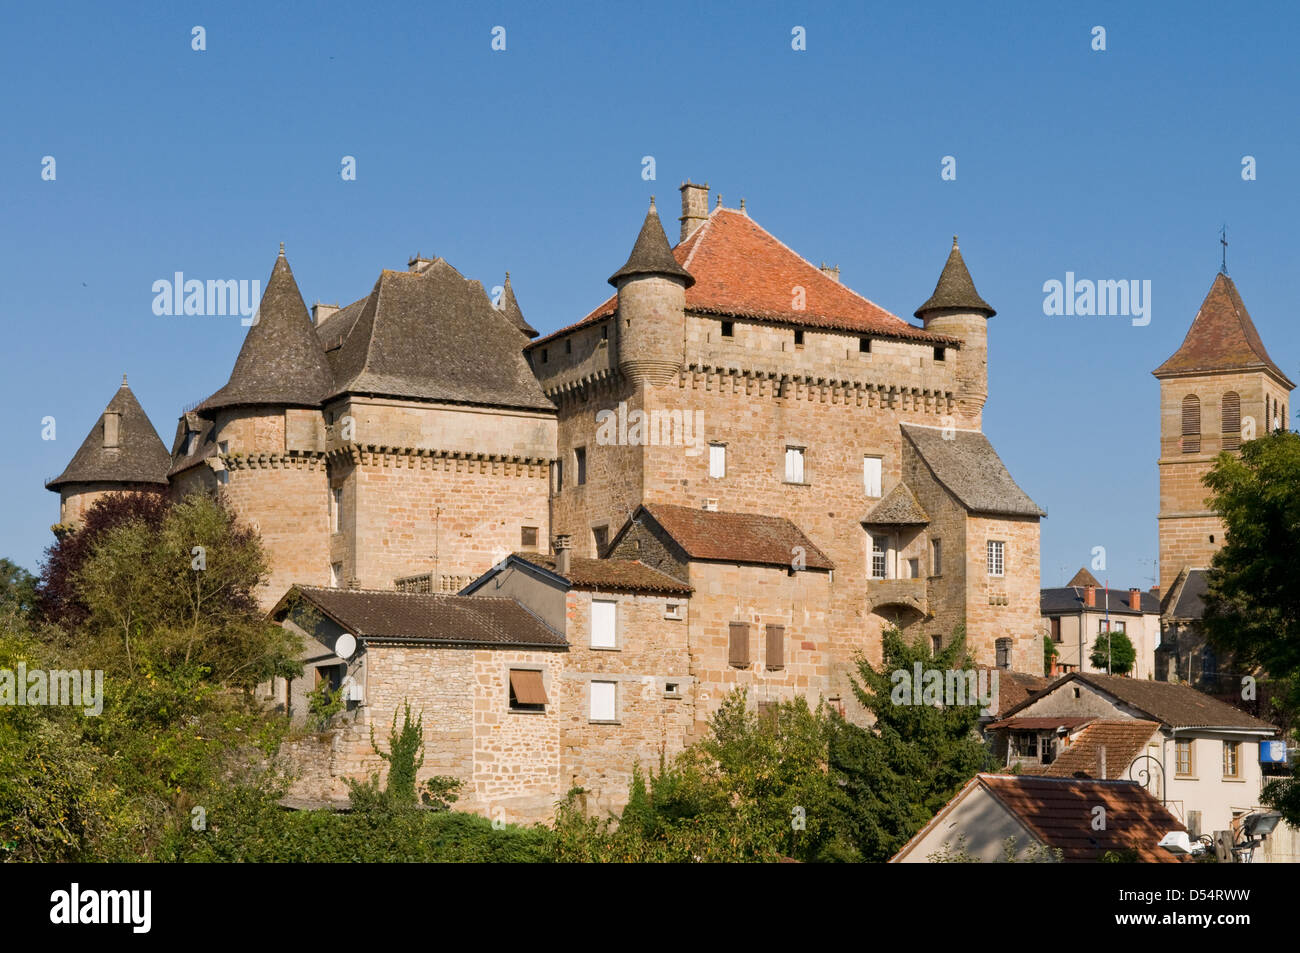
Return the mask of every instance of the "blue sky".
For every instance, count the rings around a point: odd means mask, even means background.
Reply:
[[[955,232],[981,295],[999,311],[990,324],[990,392],[984,427],[1020,484],[1050,512],[1042,527],[1042,583],[1057,586],[1105,545],[1112,586],[1152,585],[1156,553],[1158,386],[1149,372],[1177,348],[1220,263],[1219,226],[1228,223],[1230,270],[1275,361],[1294,378],[1300,343],[1293,314],[1300,171],[1292,5],[1255,5],[1247,17],[1221,4],[847,4],[643,5],[498,3],[471,10],[413,4],[160,3],[7,5],[0,17],[0,83],[5,131],[0,141],[0,297],[5,325],[0,424],[0,553],[35,569],[57,516],[57,497],[42,485],[63,468],[125,374],[168,444],[180,410],[224,384],[244,333],[238,318],[154,316],[151,283],[173,275],[266,280],[282,240],[307,303],[361,298],[384,267],[403,268],[411,254],[440,255],[490,288],[508,268],[525,316],[544,333],[577,319],[609,293],[604,279],[624,261],[652,192],[674,222],[680,181],[706,181],[806,258],[840,264],[844,283],[905,318],[930,294]],[[1152,281],[1152,322],[1135,328],[1126,317],[1044,317],[1042,284],[1069,271],[1081,277]],[[342,156],[357,157],[357,181],[340,179]],[[942,156],[957,157],[957,180],[940,180]],[[1242,156],[1256,157],[1258,180],[1242,181]],[[656,157],[657,182],[641,179],[643,155]],[[207,51],[191,50],[192,26],[206,28]],[[491,51],[491,29],[506,27],[506,51]],[[806,27],[807,50],[791,50],[792,27]],[[1106,27],[1106,51],[1090,49],[1093,26]],[[40,439],[44,416],[57,418],[57,440]],[[44,155],[56,157],[57,180],[41,180]]]

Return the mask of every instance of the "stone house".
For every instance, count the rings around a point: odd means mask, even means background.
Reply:
[[[273,699],[283,705],[287,694],[297,723],[307,721],[307,691],[325,682],[344,691],[348,708],[337,716],[333,729],[284,746],[298,777],[290,793],[305,801],[344,801],[349,793],[344,780],[387,770],[371,743],[371,734],[385,750],[395,713],[400,728],[405,702],[423,721],[424,761],[419,780],[435,775],[454,776],[465,783],[455,807],[514,822],[549,818],[561,791],[561,740],[572,689],[564,679],[566,638],[512,599],[293,586],[272,611],[272,617],[302,636],[307,647],[305,678],[287,686],[281,678],[274,687]]]
[[[625,805],[634,764],[658,771],[661,759],[672,759],[690,740],[697,713],[700,680],[689,651],[692,587],[638,560],[573,556],[564,539],[554,557],[533,553],[512,554],[464,590],[465,596],[513,599],[565,637],[567,644],[559,677],[564,687],[561,715],[561,774],[565,789],[557,791],[557,799],[573,788],[582,788],[588,810],[611,813]]]
[[[1192,837],[1221,830],[1238,831],[1245,817],[1263,810],[1259,800],[1266,777],[1261,760],[1261,744],[1276,737],[1276,727],[1185,685],[1091,673],[1071,673],[1003,713],[1000,720],[986,727],[1008,767],[1046,776],[1126,779],[1139,782],[1185,825]],[[1294,862],[1298,845],[1291,829],[1282,824],[1256,854],[1257,861]]]
[[[1159,594],[1134,588],[1107,590],[1087,570],[1081,568],[1065,587],[1043,588],[1040,594],[1040,611],[1047,624],[1047,633],[1057,650],[1052,674],[1066,674],[1073,671],[1106,673],[1106,667],[1092,665],[1091,655],[1100,634],[1107,631],[1122,632],[1130,639],[1136,654],[1132,677],[1143,679],[1155,677],[1154,667],[1156,650],[1161,640],[1161,615]]]

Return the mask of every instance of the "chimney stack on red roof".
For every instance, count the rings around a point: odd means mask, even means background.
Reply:
[[[1129,605],[1132,610],[1137,611],[1141,611],[1141,589],[1134,587],[1129,589]]]
[[[1085,607],[1092,608],[1096,608],[1096,587],[1091,585],[1085,586],[1084,595],[1084,603]]]
[[[688,180],[680,186],[682,201],[682,214],[679,220],[681,224],[680,241],[685,241],[695,230],[708,220],[708,203],[709,187],[707,183],[701,185],[692,183]]]
[[[818,267],[822,273],[833,280],[837,283],[841,283],[840,274],[840,269],[838,265],[833,266],[829,266],[824,262]]]

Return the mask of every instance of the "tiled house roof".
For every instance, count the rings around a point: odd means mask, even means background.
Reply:
[[[1043,771],[1041,776],[1066,778],[1077,777],[1097,778],[1101,750],[1105,748],[1106,779],[1115,780],[1127,777],[1128,767],[1145,749],[1149,741],[1160,727],[1156,722],[1137,719],[1097,720],[1086,725]]]
[[[300,597],[361,641],[547,647],[561,648],[567,645],[563,635],[555,631],[513,599],[399,592],[387,590],[340,589],[294,585],[269,615],[280,619]]]
[[[1003,717],[1014,714],[1049,694],[1060,690],[1070,682],[1078,680],[1090,685],[1149,718],[1169,728],[1221,728],[1257,731],[1263,734],[1273,734],[1277,730],[1274,726],[1184,684],[1100,674],[1073,672],[1057,680],[1037,695],[1003,713]]]
[[[930,522],[929,517],[909,487],[904,483],[900,482],[875,505],[861,520],[866,525],[926,525]]]
[[[320,331],[336,384],[331,395],[348,393],[540,410],[553,410],[520,350],[519,327],[504,310],[494,308],[480,284],[467,280],[440,258],[418,273],[383,270],[368,297],[347,307],[323,322]]]
[[[61,486],[77,483],[137,483],[166,485],[171,460],[167,450],[124,378],[121,385],[63,472],[45,485],[56,492]],[[117,447],[105,447],[105,417],[109,414],[119,414]]]
[[[555,556],[532,552],[520,552],[512,555],[519,559],[541,567],[567,581],[573,588],[689,595],[693,591],[691,586],[638,560],[618,559],[599,559],[571,556],[569,572],[563,574],[557,573]]]
[[[902,425],[902,431],[938,481],[956,497],[959,503],[972,513],[983,514],[1041,517],[1046,515],[1015,482],[985,435],[976,431],[953,431],[913,425]]]
[[[957,346],[961,343],[950,336],[933,333],[908,323],[836,281],[776,239],[742,211],[716,207],[705,223],[672,250],[672,258],[693,276],[695,283],[686,290],[686,311],[779,322],[805,327],[831,329],[881,337]],[[575,324],[534,341],[531,346],[542,344],[581,326],[597,323],[614,314],[618,306],[615,294]],[[791,288],[803,287],[805,309],[795,309]]]
[[[289,265],[281,249],[262,297],[257,314],[257,321],[249,329],[227,384],[197,407],[200,414],[209,415],[217,409],[236,406],[272,405],[310,407],[318,406],[331,390],[333,383],[330,368]]]
[[[802,550],[806,569],[831,570],[835,565],[791,520],[783,517],[744,513],[718,512],[662,503],[648,503],[639,508],[632,521],[644,512],[677,543],[690,559],[791,567],[798,550]]]
[[[998,717],[1027,700],[1030,696],[1046,687],[1052,681],[1047,677],[1001,670],[996,670],[998,674],[998,710],[992,713],[994,717]]]
[[[997,313],[979,296],[959,250],[957,239],[954,235],[952,249],[939,278],[933,295],[915,311],[915,316],[920,318],[931,310],[952,309],[981,313],[990,318]]]
[[[1216,276],[1210,289],[1178,350],[1152,373],[1158,378],[1220,370],[1267,369],[1289,388],[1295,386],[1269,356],[1233,281],[1224,273]]]
[[[890,861],[898,862],[940,826],[954,817],[954,810],[979,789],[985,792],[1021,824],[1030,837],[1042,845],[1061,852],[1061,861],[1068,863],[1098,863],[1107,851],[1135,852],[1138,863],[1178,863],[1182,861],[1158,846],[1165,833],[1186,829],[1157,799],[1135,782],[1014,775],[978,774],[959,791]],[[983,832],[952,827],[950,844],[955,850],[958,837],[963,834],[977,838]],[[1104,808],[1107,821],[1103,829],[1093,830],[1096,807]],[[1026,846],[1021,838],[1016,847]],[[966,821],[971,826],[979,821]]]

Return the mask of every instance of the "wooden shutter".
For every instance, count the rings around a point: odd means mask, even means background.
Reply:
[[[784,668],[784,625],[766,625],[766,668],[770,671],[776,671]]]
[[[749,623],[734,622],[729,624],[728,663],[733,666],[747,667],[749,663]]]
[[[532,670],[510,670],[509,676],[516,702],[521,705],[544,705],[548,703],[548,699],[544,689],[542,672]]]
[[[1221,408],[1222,428],[1222,449],[1227,450],[1239,449],[1241,433],[1240,408],[1240,398],[1237,392],[1228,392],[1223,395]]]
[[[1201,448],[1201,419],[1199,398],[1194,395],[1188,395],[1182,401],[1182,433],[1181,450],[1185,453],[1199,453]]]

